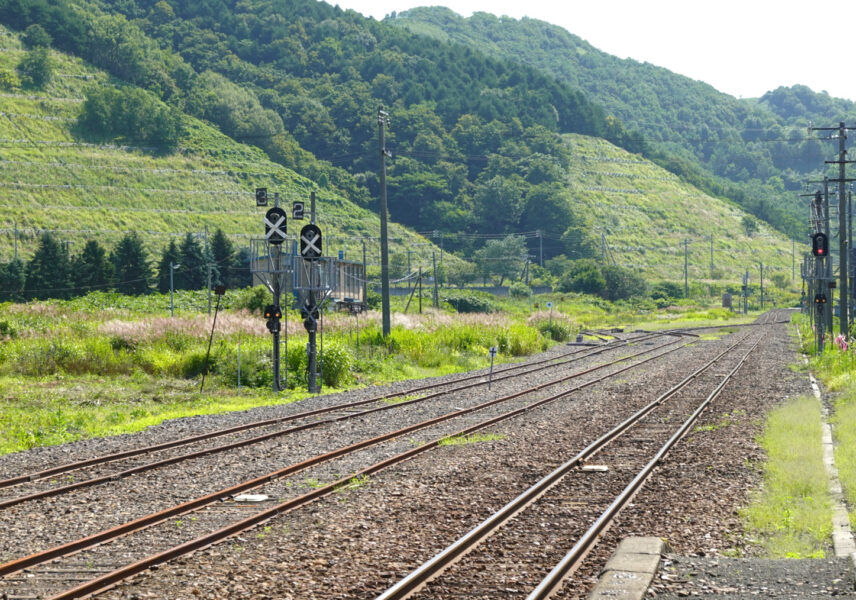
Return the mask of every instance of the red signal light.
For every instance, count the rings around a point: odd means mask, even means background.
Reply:
[[[828,255],[828,237],[823,233],[819,232],[812,235],[812,254],[816,257],[822,257]]]

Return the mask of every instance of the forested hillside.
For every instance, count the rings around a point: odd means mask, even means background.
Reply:
[[[109,72],[116,80],[100,76],[77,88],[61,119],[68,123],[56,138],[79,144],[130,146],[162,162],[151,173],[175,160],[167,157],[201,151],[214,162],[232,156],[234,141],[257,147],[269,159],[315,182],[321,195],[376,210],[378,179],[377,110],[382,104],[392,119],[387,132],[389,205],[392,218],[466,258],[485,258],[485,240],[515,235],[529,246],[515,251],[543,261],[604,255],[605,238],[627,228],[619,211],[606,214],[587,200],[592,189],[621,195],[649,194],[644,188],[591,183],[591,169],[581,169],[567,134],[605,139],[636,156],[631,163],[649,155],[675,173],[715,194],[745,201],[745,189],[705,174],[681,146],[671,155],[661,142],[625,129],[621,121],[574,86],[507,58],[490,58],[495,52],[446,43],[311,0],[276,0],[268,2],[192,2],[185,0],[68,1],[36,2],[0,0],[0,17],[23,35],[26,47],[10,50],[2,85],[16,97],[32,93],[38,103],[57,81],[38,81],[38,66],[50,63],[44,44],[68,51]],[[695,236],[703,228],[689,215],[672,220],[673,208],[658,205],[677,201],[679,194],[658,195],[656,186],[650,191],[650,212],[663,215],[679,237],[662,236],[659,252],[676,253],[682,234]],[[253,175],[271,170],[231,164],[221,168],[245,190],[263,182]],[[221,145],[197,122],[194,117],[212,124],[232,140]],[[632,254],[631,265],[674,278],[673,269],[635,263],[645,254]],[[188,177],[186,195],[207,187]],[[734,278],[743,254],[732,255]],[[594,177],[637,177],[606,172]],[[306,192],[306,184],[299,184],[289,194]],[[21,111],[45,112],[42,104]],[[700,194],[701,203],[720,202]],[[728,220],[717,220],[718,226],[733,227]],[[628,244],[645,230],[630,233]],[[49,110],[40,123],[52,120]]]
[[[760,99],[739,99],[719,92],[709,85],[650,64],[608,55],[561,28],[542,21],[526,18],[519,20],[479,12],[466,19],[443,7],[417,8],[391,16],[385,22],[447,42],[457,42],[492,55],[516,60],[537,68],[582,91],[606,110],[642,133],[654,159],[676,173],[685,175],[707,191],[734,199],[757,216],[796,236],[801,230],[804,213],[797,195],[807,178],[816,179],[824,163],[838,149],[806,135],[808,123],[830,127],[856,116],[853,104],[798,86],[773,90]]]
[[[174,272],[177,289],[194,289],[205,286],[205,272],[193,274],[187,256],[211,244],[215,266],[214,279],[240,286],[249,284],[248,255],[249,238],[262,238],[264,209],[255,206],[254,187],[267,187],[271,193],[281,193],[283,202],[308,199],[312,190],[318,194],[318,221],[324,232],[327,252],[333,256],[341,250],[348,259],[360,261],[365,242],[370,266],[379,264],[378,215],[271,161],[260,149],[231,140],[210,126],[171,108],[140,88],[124,85],[80,59],[39,46],[29,49],[15,35],[0,27],[0,97],[4,106],[0,119],[2,147],[0,178],[0,300],[29,297],[68,296],[113,286],[123,291],[137,293],[153,288],[164,289],[164,258],[183,265]],[[107,268],[108,258],[132,238],[149,268],[134,274],[111,273],[113,281],[90,272],[92,255]],[[154,144],[159,140],[138,141],[120,135],[114,144],[90,140],[89,121],[106,114],[113,125],[134,129],[137,135],[152,133],[160,137],[175,130],[175,147]],[[393,256],[409,250],[414,264],[429,265],[434,244],[394,223],[390,230]],[[20,69],[35,57],[43,57],[47,66],[42,83],[21,81],[30,71]],[[17,255],[22,264],[31,267],[25,278],[7,273]],[[290,221],[289,236],[296,241],[300,222]],[[65,279],[68,264],[78,267],[72,280]],[[231,251],[218,255],[218,240]],[[460,261],[446,256],[447,269]],[[45,249],[44,234],[52,236],[50,246]]]
[[[0,6],[8,23],[20,30],[41,23],[59,47],[74,52],[126,81],[141,85],[174,107],[211,122],[234,139],[257,145],[275,160],[366,207],[377,208],[377,107],[383,103],[391,117],[387,146],[394,156],[389,163],[389,189],[391,218],[421,231],[473,234],[511,234],[532,229],[525,219],[526,207],[548,195],[553,203],[562,203],[563,155],[558,133],[571,132],[603,137],[633,151],[642,150],[637,138],[581,93],[531,68],[491,58],[460,45],[448,45],[311,0],[246,3],[227,2],[151,1],[94,4],[59,1],[48,5],[2,0]],[[471,237],[461,235],[449,240],[448,248],[472,250]],[[494,219],[496,193],[508,211]],[[566,206],[564,228],[572,226],[572,207]]]

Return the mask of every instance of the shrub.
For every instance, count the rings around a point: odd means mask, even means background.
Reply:
[[[17,70],[20,76],[22,82],[26,87],[41,88],[50,81],[52,76],[54,67],[50,57],[48,51],[45,47],[37,47],[28,52],[17,66]]]
[[[678,298],[683,297],[684,290],[682,285],[676,282],[670,281],[661,281],[654,285],[651,294],[652,299],[664,298]]]
[[[567,292],[577,292],[600,295],[602,294],[606,285],[606,280],[597,262],[590,259],[580,259],[572,262],[570,268],[560,280],[558,286],[560,291]]]
[[[464,292],[453,292],[449,291],[441,300],[448,304],[460,313],[490,313],[495,312],[499,309],[492,303],[492,299],[490,295],[483,292],[476,292],[472,291]]]
[[[614,265],[607,265],[600,267],[605,281],[605,287],[601,296],[608,300],[613,301],[644,295],[647,289],[647,285],[644,279],[635,272],[630,269]]]
[[[235,308],[245,308],[251,312],[261,314],[265,306],[270,304],[271,300],[268,290],[262,286],[256,286],[247,292],[242,294],[240,298],[235,304]]]
[[[251,345],[246,344],[241,348],[240,362],[241,368],[240,372],[241,378],[240,382],[242,386],[257,388],[272,387],[273,379],[272,360],[270,354],[270,348],[266,343],[263,347],[260,343]],[[216,355],[216,359],[212,355],[212,370],[222,377],[228,385],[236,385],[238,380],[238,350],[236,345],[228,345],[220,348]]]
[[[32,24],[26,28],[21,38],[23,42],[28,48],[43,47],[49,47],[53,40],[51,35],[39,24]]]
[[[535,323],[535,326],[541,334],[554,341],[565,341],[571,336],[571,327],[569,323],[559,319],[547,320],[541,319]]]
[[[15,72],[5,68],[0,68],[0,88],[10,90],[20,88],[22,84],[20,77]]]
[[[368,308],[373,309],[377,309],[381,306],[382,302],[382,295],[372,289],[367,290],[366,304]]]
[[[87,97],[77,123],[78,129],[90,139],[98,141],[121,138],[138,143],[153,143],[163,148],[172,149],[176,146],[183,130],[180,113],[176,110],[161,102],[150,92],[134,87],[117,88],[105,86],[91,88],[87,92]]]
[[[532,297],[532,290],[529,286],[522,282],[513,282],[509,288],[509,295],[514,298],[522,299]]]
[[[545,350],[548,346],[547,342],[540,335],[536,329],[523,325],[513,325],[498,332],[497,339],[497,347],[499,352],[513,356],[524,356]]]
[[[348,350],[341,344],[334,342],[326,342],[323,349],[322,377],[324,385],[335,387],[341,387],[351,382],[352,378],[351,369],[354,363],[354,358]]]
[[[4,337],[13,338],[17,337],[17,330],[8,321],[4,320],[0,322],[0,337]]]

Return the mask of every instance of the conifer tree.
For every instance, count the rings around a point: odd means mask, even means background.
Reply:
[[[170,291],[170,272],[171,264],[178,265],[181,263],[179,250],[173,238],[164,250],[158,264],[157,273],[157,288],[162,294]],[[181,266],[176,268],[174,275],[178,277],[178,270]]]
[[[8,263],[0,265],[0,301],[8,301],[17,302],[24,300],[24,289],[26,278],[26,271],[24,263],[19,259],[16,258]]]
[[[71,262],[71,278],[77,294],[85,294],[93,290],[105,290],[112,283],[113,275],[113,266],[108,259],[106,250],[95,240],[88,240],[82,251]]]
[[[210,247],[212,260],[217,269],[217,277],[212,279],[213,283],[235,287],[235,270],[236,262],[234,248],[232,243],[219,227],[215,232],[212,238]]]
[[[49,233],[44,233],[40,240],[39,246],[27,266],[27,275],[25,289],[25,298],[30,299],[66,298],[70,295],[71,287],[69,263],[66,251],[56,239]]]
[[[174,278],[175,289],[182,289],[191,290],[202,289],[205,287],[207,274],[207,266],[203,249],[196,239],[193,234],[188,232],[179,247],[179,261],[181,265],[180,274],[177,269]]]
[[[148,260],[148,255],[141,241],[136,233],[132,232],[124,237],[119,242],[111,255],[111,260],[115,270],[116,290],[124,294],[137,295],[148,293],[150,290],[152,274]]]

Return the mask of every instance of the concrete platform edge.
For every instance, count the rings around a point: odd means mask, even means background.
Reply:
[[[588,600],[642,600],[659,567],[661,555],[669,550],[664,541],[656,537],[634,537],[624,538],[600,575],[597,584],[588,596]]]

